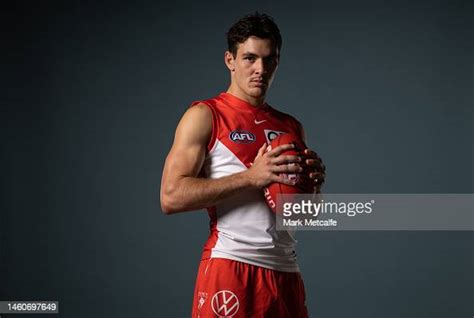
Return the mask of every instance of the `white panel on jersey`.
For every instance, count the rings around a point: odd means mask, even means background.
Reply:
[[[290,231],[276,231],[275,224],[276,218],[266,204],[262,191],[257,189],[240,191],[233,196],[219,203],[216,208],[218,239],[211,253],[211,257],[219,257],[232,259],[276,270],[293,272],[299,270],[296,260],[295,247],[296,241]],[[246,166],[220,141],[216,139],[216,143],[206,158],[204,168],[208,178],[218,178],[246,170]]]

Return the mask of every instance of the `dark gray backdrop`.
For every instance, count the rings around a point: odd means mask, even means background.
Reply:
[[[228,76],[223,61],[226,29],[240,16],[258,9],[275,16],[284,38],[281,63],[268,102],[296,116],[305,126],[310,146],[318,151],[327,165],[326,193],[473,193],[473,30],[474,10],[472,1],[352,2],[259,2],[249,1],[208,3],[175,1],[163,4],[158,1],[109,3],[101,5],[76,1],[54,4],[48,1],[16,2],[15,7],[2,7],[3,28],[1,77],[2,181],[0,228],[0,300],[59,300],[61,317],[188,317],[201,249],[208,232],[208,218],[204,211],[165,217],[159,209],[159,188],[161,171],[178,120],[192,100],[210,97],[228,88]],[[473,317],[473,232],[378,232],[300,232],[298,253],[307,291],[307,304],[313,317]]]

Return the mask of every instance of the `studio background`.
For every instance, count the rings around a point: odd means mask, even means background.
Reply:
[[[283,34],[282,59],[267,102],[299,119],[305,127],[309,146],[319,152],[327,167],[327,181],[323,191],[333,193],[473,193],[473,36],[474,6],[472,1],[394,1],[390,3],[341,1],[240,2],[112,2],[107,5],[74,1],[65,3],[16,1],[12,7],[2,7],[3,30],[1,76],[1,134],[0,300],[58,300],[62,317],[189,317],[194,285],[201,250],[208,233],[208,217],[204,211],[167,216],[160,211],[159,192],[161,173],[177,122],[192,101],[211,97],[227,89],[230,80],[222,58],[226,47],[225,32],[240,16],[258,10],[273,15]],[[298,232],[298,255],[306,287],[308,308],[312,317],[471,317],[474,313],[473,232],[390,231],[320,232]]]

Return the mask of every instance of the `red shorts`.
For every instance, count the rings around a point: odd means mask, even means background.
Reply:
[[[201,261],[198,272],[192,310],[192,318],[199,318],[217,317],[236,318],[307,318],[308,314],[305,302],[305,292],[303,282],[299,272],[285,272],[277,271],[232,260],[220,258],[209,258]]]

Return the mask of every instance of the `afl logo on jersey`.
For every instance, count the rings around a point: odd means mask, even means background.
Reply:
[[[256,138],[254,134],[248,131],[242,130],[235,130],[229,133],[229,139],[236,143],[242,143],[247,144],[255,142]]]

